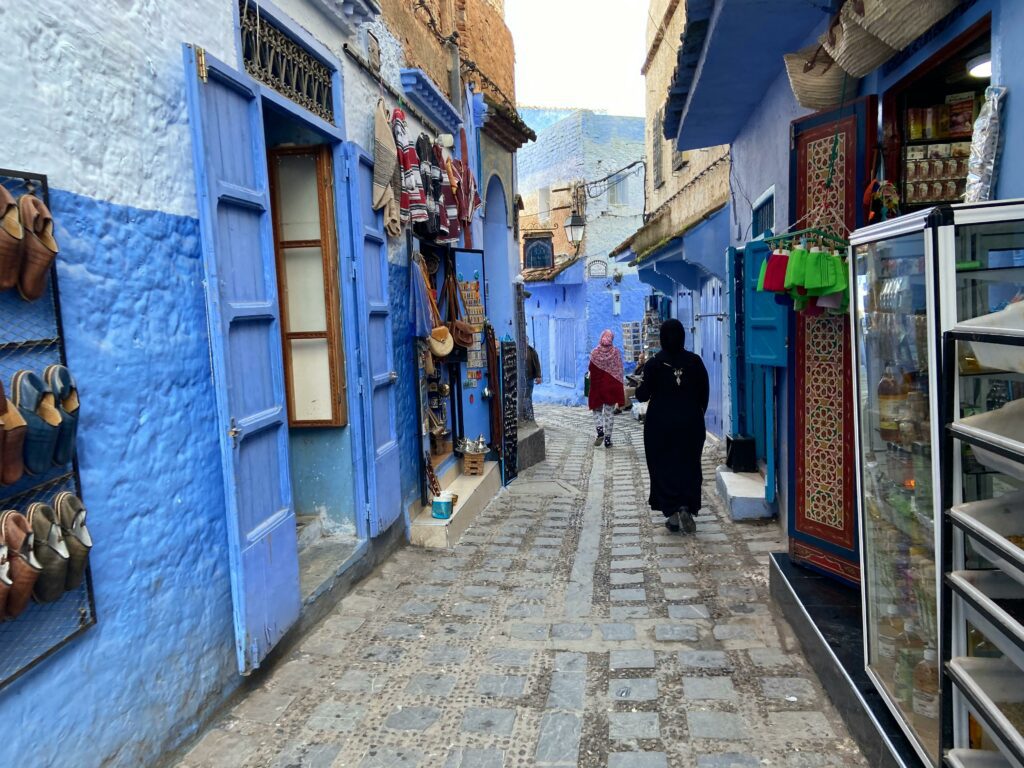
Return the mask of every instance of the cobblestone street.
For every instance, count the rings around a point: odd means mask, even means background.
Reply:
[[[616,419],[613,449],[592,447],[592,416],[584,409],[538,408],[538,419],[547,429],[547,461],[525,472],[482,513],[453,552],[403,548],[358,587],[261,682],[203,736],[180,765],[191,768],[237,766],[399,768],[509,768],[523,766],[575,766],[621,768],[818,768],[866,765],[768,597],[766,553],[786,548],[777,523],[731,523],[714,491],[715,447],[705,457],[705,503],[695,538],[669,534],[647,507],[641,425],[624,415]]]

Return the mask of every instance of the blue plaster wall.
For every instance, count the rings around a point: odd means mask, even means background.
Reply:
[[[540,403],[551,403],[567,405],[579,405],[583,403],[583,380],[590,349],[586,346],[587,332],[585,315],[587,303],[586,287],[582,282],[527,284],[527,289],[532,295],[525,300],[527,333],[540,358],[543,374],[543,383],[534,388],[534,401]],[[576,361],[575,368],[576,373],[572,386],[554,383],[555,319],[571,319],[574,323]],[[540,316],[549,317],[547,337],[543,336],[542,325],[534,320]],[[582,273],[579,265],[568,270],[575,277]]]
[[[398,375],[396,386],[396,427],[400,446],[401,494],[404,510],[408,509],[410,504],[417,503],[420,495],[420,468],[422,461],[423,448],[417,399],[418,369],[414,367],[414,342],[411,332],[411,310],[408,299],[410,274],[408,264],[391,261],[388,269],[394,351],[394,369]],[[378,482],[393,482],[394,478],[378,478]]]
[[[642,173],[634,172],[620,189],[623,199],[612,205],[607,191],[595,186],[587,200],[585,234],[577,264],[557,277],[554,283],[527,285],[533,296],[525,302],[528,330],[532,337],[532,318],[544,314],[552,318],[550,337],[554,340],[554,318],[572,316],[576,321],[576,374],[572,388],[553,383],[549,361],[543,360],[545,382],[534,390],[535,402],[583,404],[583,380],[589,364],[589,354],[605,328],[613,330],[621,351],[623,322],[642,320],[650,287],[640,281],[636,269],[607,260],[609,252],[643,225],[644,194]],[[527,196],[544,186],[561,186],[580,179],[594,181],[605,177],[644,157],[644,122],[643,118],[615,116],[581,110],[569,112],[539,132],[537,141],[521,149],[517,157],[521,192]],[[542,126],[553,111],[521,110],[527,120]],[[621,292],[622,310],[619,316],[612,315],[612,289]],[[588,278],[589,268],[596,263],[599,268],[603,261],[606,276]],[[622,283],[611,282],[615,270],[623,274]],[[576,284],[563,298],[563,287],[570,283]],[[539,353],[546,343],[534,344]]]
[[[518,110],[520,116],[529,127],[538,133],[545,130],[569,115],[579,110],[571,108],[541,108],[521,107]]]
[[[615,344],[623,354],[626,373],[632,372],[635,368],[635,363],[626,360],[623,350],[622,323],[641,321],[645,313],[647,297],[651,294],[651,287],[641,282],[637,273],[623,275],[621,282],[615,283],[609,278],[591,278],[587,284],[587,351],[593,349],[598,343],[601,333],[606,329],[612,330],[615,335]],[[618,316],[613,314],[613,295],[616,291],[619,295],[621,312]]]
[[[198,222],[192,218],[119,206],[57,190],[50,193],[61,251],[58,266],[68,362],[79,386],[82,404],[78,445],[83,491],[95,544],[91,560],[98,624],[1,693],[0,708],[5,755],[31,755],[33,765],[136,766],[154,764],[162,752],[180,744],[237,686],[222,480],[210,364]]]
[[[320,515],[330,532],[356,536],[357,532],[354,489],[354,459],[350,427],[339,428],[292,428],[289,435],[289,453],[293,499],[296,515]],[[354,417],[350,411],[350,420]]]

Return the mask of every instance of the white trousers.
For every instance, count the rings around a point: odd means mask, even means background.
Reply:
[[[592,411],[595,418],[595,424],[598,432],[608,439],[612,436],[614,412],[616,406],[605,404],[601,408]]]

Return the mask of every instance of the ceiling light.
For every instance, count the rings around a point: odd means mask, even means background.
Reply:
[[[970,59],[967,63],[967,70],[972,77],[981,78],[991,78],[992,72],[991,55],[988,53]]]

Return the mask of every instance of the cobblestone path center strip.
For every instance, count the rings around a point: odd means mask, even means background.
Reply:
[[[614,448],[592,446],[592,419],[585,409],[537,407],[538,420],[547,428],[547,461],[529,470],[493,500],[452,552],[403,548],[374,572],[251,691],[204,734],[179,764],[183,768],[528,768],[756,768],[826,768],[867,766],[801,653],[792,632],[769,604],[766,553],[787,547],[777,522],[732,524],[714,490],[714,467],[722,458],[711,444],[705,455],[704,506],[695,536],[671,535],[648,507],[641,425],[624,413],[616,424]]]

